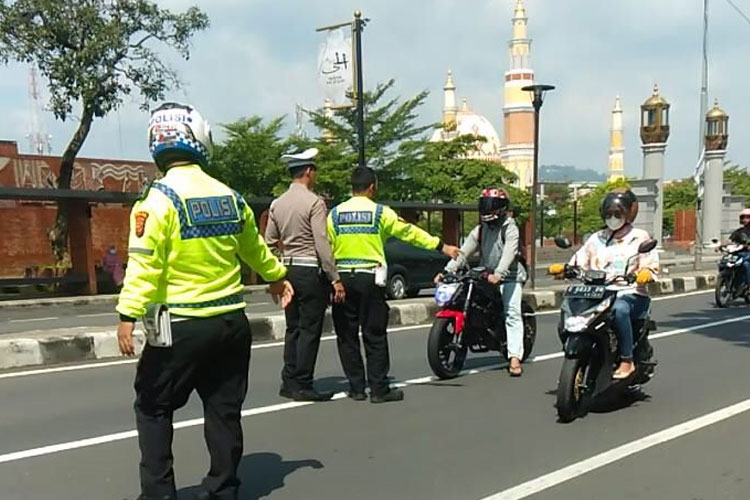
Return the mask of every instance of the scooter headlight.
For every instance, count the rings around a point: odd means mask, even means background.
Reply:
[[[573,333],[581,332],[586,329],[594,318],[599,314],[609,308],[614,300],[613,296],[610,296],[595,306],[578,315],[572,316],[565,318],[564,325],[566,331]]]
[[[435,296],[434,296],[436,304],[440,307],[447,305],[451,300],[455,294],[460,284],[456,283],[447,284],[443,283],[438,286],[435,292]]]

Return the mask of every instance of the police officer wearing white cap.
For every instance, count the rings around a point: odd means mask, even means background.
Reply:
[[[289,189],[271,204],[265,236],[267,243],[281,253],[283,263],[290,269],[287,277],[294,287],[295,295],[285,311],[286,325],[284,356],[284,366],[281,374],[282,382],[279,395],[299,401],[323,401],[331,399],[333,392],[317,392],[313,387],[313,376],[322,330],[325,313],[333,287],[333,300],[339,302],[344,300],[345,292],[334,262],[326,228],[326,206],[323,200],[312,191],[316,177],[315,159],[318,153],[318,149],[312,148],[296,154],[288,154],[281,157],[281,161],[286,164],[293,179]]]

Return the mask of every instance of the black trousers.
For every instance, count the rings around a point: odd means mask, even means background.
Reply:
[[[291,265],[287,277],[294,289],[295,294],[289,306],[285,309],[286,325],[284,352],[284,365],[281,373],[283,385],[289,390],[312,389],[314,372],[330,290],[330,286],[317,268]]]
[[[173,436],[172,420],[174,411],[185,405],[191,392],[196,389],[203,403],[205,420],[204,434],[210,457],[210,467],[202,486],[220,499],[238,499],[239,481],[236,471],[243,453],[243,437],[240,419],[241,407],[247,391],[251,343],[250,327],[243,310],[232,312],[204,319],[192,319],[173,322],[173,346],[164,349],[146,346],[138,365],[135,382],[136,400],[134,405],[141,453],[140,473],[142,497],[146,499],[176,499],[171,445]]]
[[[390,368],[389,350],[387,337],[388,307],[385,296],[385,288],[376,286],[373,274],[344,272],[340,276],[346,289],[346,299],[344,303],[333,305],[333,319],[337,337],[338,350],[342,366],[353,392],[365,392],[365,369],[360,350],[359,331],[361,327],[367,363],[367,378],[372,394],[383,395],[389,391],[387,376]]]

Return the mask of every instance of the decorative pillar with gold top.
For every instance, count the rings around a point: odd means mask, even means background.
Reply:
[[[652,237],[658,240],[660,248],[662,243],[663,209],[663,198],[664,160],[669,134],[669,113],[670,105],[659,93],[658,85],[654,85],[653,95],[645,101],[641,107],[641,123],[640,134],[644,156],[643,165],[643,178],[656,180],[656,204],[653,221]]]
[[[728,115],[720,108],[716,100],[713,108],[706,114],[705,158],[703,202],[701,218],[702,224],[702,240],[704,245],[711,243],[713,239],[721,240],[723,193],[723,175],[724,159],[728,142]]]

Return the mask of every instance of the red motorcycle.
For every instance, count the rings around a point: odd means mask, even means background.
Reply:
[[[489,283],[487,279],[489,272],[484,268],[479,267],[457,274],[449,274],[444,276],[435,293],[436,304],[442,309],[437,313],[428,338],[428,361],[433,372],[439,379],[451,379],[459,375],[464,365],[468,351],[481,353],[493,350],[498,352],[507,360],[507,336],[505,326],[505,313],[501,296],[496,286]],[[534,310],[527,301],[523,299],[522,308],[524,335],[524,360],[530,356],[534,345],[536,334],[536,320]]]

